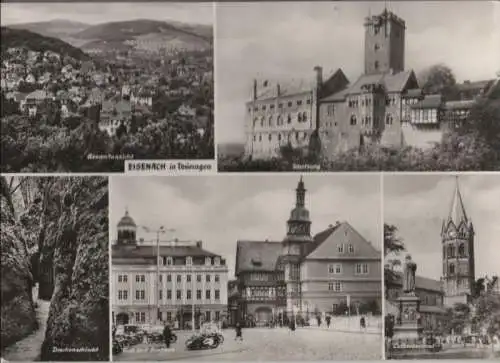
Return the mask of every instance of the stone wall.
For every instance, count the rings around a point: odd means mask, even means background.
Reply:
[[[109,359],[109,303],[108,232],[108,185],[107,178],[97,177],[85,177],[83,178],[53,178],[47,181],[50,190],[44,212],[45,219],[42,225],[40,247],[41,265],[51,262],[54,268],[54,289],[51,300],[50,310],[44,342],[42,346],[41,359],[53,361],[80,361],[89,360],[96,361]]]

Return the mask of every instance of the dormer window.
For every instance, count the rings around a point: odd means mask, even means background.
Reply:
[[[205,261],[205,265],[211,265],[211,258],[210,257],[206,257]]]
[[[186,265],[192,265],[192,258],[191,256],[187,256],[186,259]]]
[[[220,265],[220,258],[219,257],[215,257],[215,265],[218,265],[216,266]]]
[[[251,259],[251,261],[252,265],[257,266],[261,266],[262,264],[262,262],[258,259]]]
[[[344,253],[344,244],[339,244],[338,247],[338,252],[340,253]]]
[[[167,257],[166,260],[166,265],[169,266],[173,265],[173,261],[172,257]]]

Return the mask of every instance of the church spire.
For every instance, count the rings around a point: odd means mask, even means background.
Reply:
[[[303,180],[301,175],[296,191],[296,207],[304,207],[305,205],[305,195],[306,189],[305,189]]]
[[[455,189],[450,208],[447,220],[448,222],[451,221],[454,223],[455,227],[459,227],[462,222],[468,222],[467,213],[466,215],[465,209],[459,187],[458,176],[456,176],[455,183]]]

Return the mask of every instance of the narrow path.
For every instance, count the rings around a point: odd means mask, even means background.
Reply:
[[[41,347],[45,337],[46,326],[48,318],[50,305],[50,301],[38,300],[37,298],[38,292],[36,286],[33,290],[33,300],[38,303],[38,307],[36,309],[36,315],[39,326],[39,328],[31,334],[6,348],[2,354],[2,358],[8,361],[34,361],[38,359],[41,351]]]

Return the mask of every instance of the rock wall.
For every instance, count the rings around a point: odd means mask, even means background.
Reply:
[[[1,202],[1,218],[0,222],[1,230],[1,299],[1,349],[15,342],[34,331],[38,326],[36,319],[35,308],[32,296],[31,290],[33,282],[33,277],[31,273],[30,257],[21,233],[21,227],[16,223],[13,213],[12,201],[6,184],[6,180],[2,177]]]
[[[96,361],[109,360],[109,276],[108,253],[108,185],[107,178],[97,177],[76,177],[72,178],[50,178],[44,186],[46,192],[40,234],[40,265],[54,266],[54,289],[51,300],[50,310],[45,337],[41,353],[41,360],[60,361]]]

